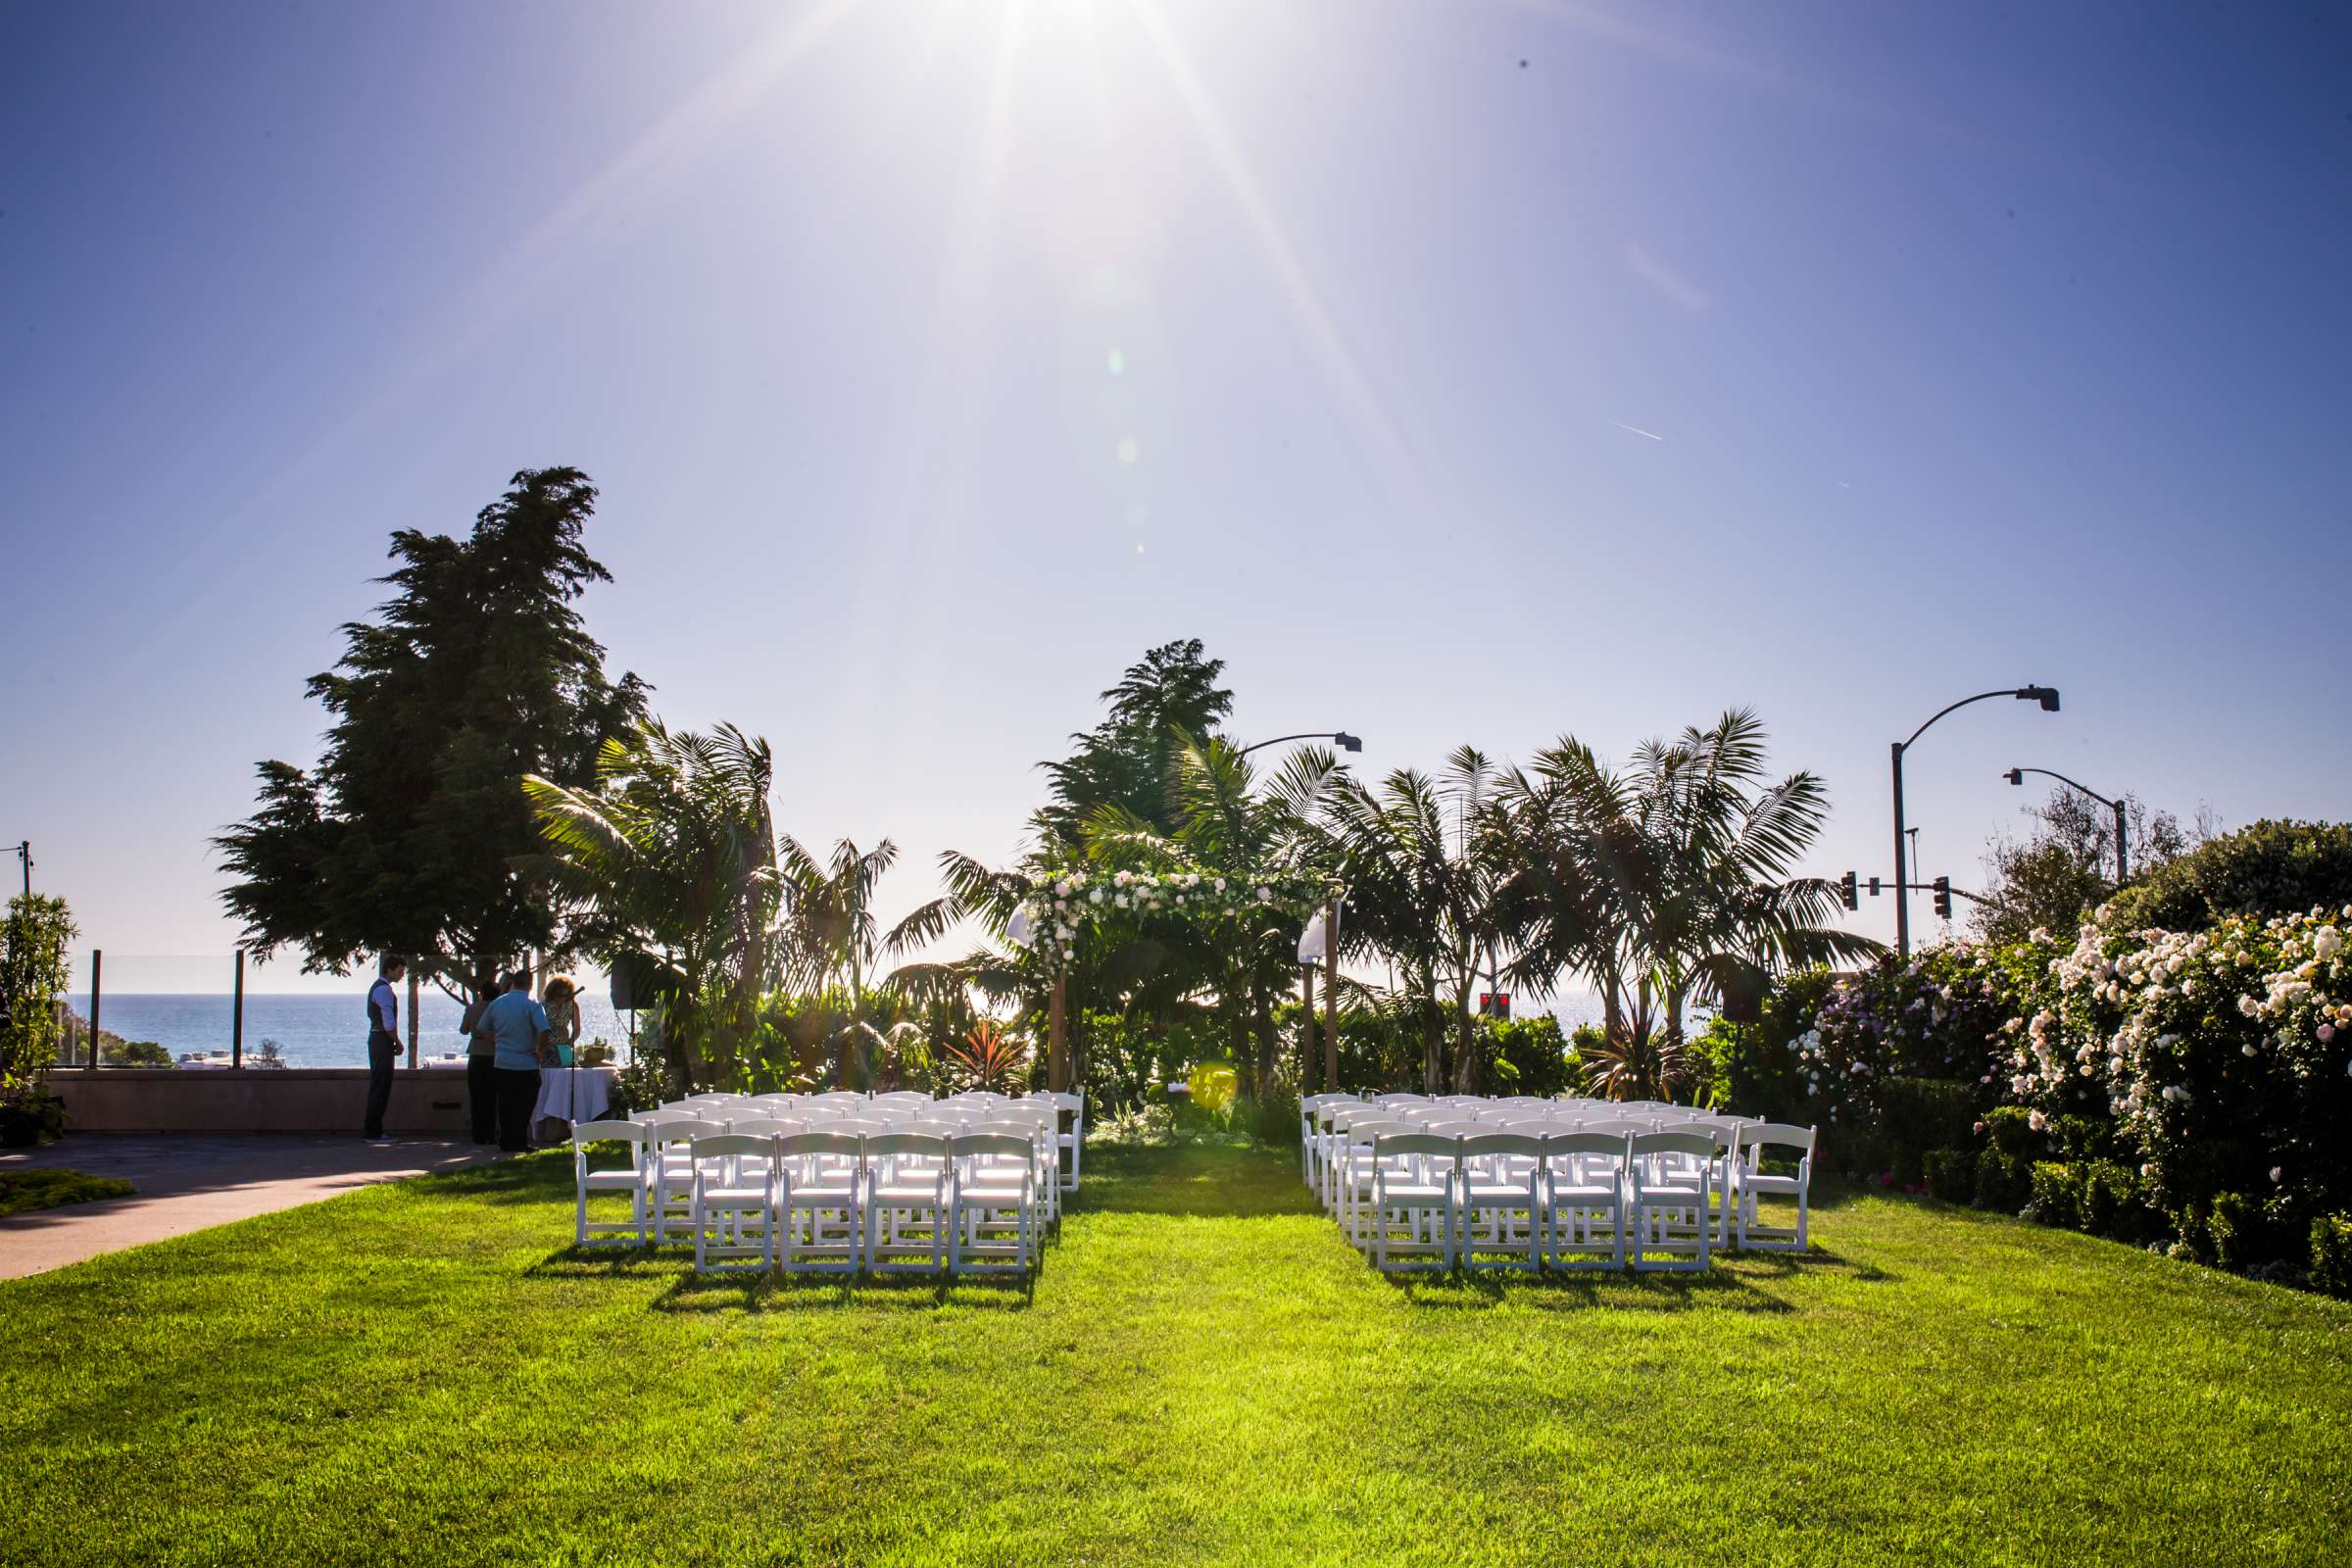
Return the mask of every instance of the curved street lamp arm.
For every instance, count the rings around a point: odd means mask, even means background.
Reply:
[[[2119,801],[2110,799],[2056,771],[2035,767],[2022,767],[2010,770],[2017,773],[2036,773],[2055,779],[2111,809],[2119,809],[2123,804]]]
[[[1338,736],[1346,732],[1326,732],[1318,731],[1280,736],[1240,749],[1235,756],[1245,756],[1263,748],[1292,741],[1308,740],[1325,740],[1337,743]]]
[[[1926,730],[1942,717],[1959,708],[1981,701],[2002,697],[2014,697],[2022,695],[2021,689],[2002,689],[1979,694],[1956,702],[1939,710],[1921,725],[1901,746],[1907,750]]]

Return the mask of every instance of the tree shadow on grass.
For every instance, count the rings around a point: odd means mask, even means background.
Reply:
[[[1544,1273],[1491,1271],[1384,1276],[1383,1281],[1414,1307],[1448,1310],[1489,1310],[1508,1304],[1561,1311],[1600,1308],[1624,1310],[1680,1311],[1699,1308],[1756,1313],[1789,1313],[1797,1308],[1735,1273],[1713,1268],[1703,1273],[1645,1272]]]
[[[649,1307],[662,1313],[761,1312],[924,1312],[950,1308],[1022,1312],[1033,1304],[1037,1270],[1028,1273],[888,1276],[797,1275],[773,1273],[699,1274],[688,1268]]]

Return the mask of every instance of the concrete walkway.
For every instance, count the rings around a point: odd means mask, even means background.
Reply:
[[[0,1152],[0,1171],[56,1166],[131,1180],[137,1191],[132,1197],[0,1218],[0,1279],[52,1270],[95,1255],[320,1200],[367,1185],[464,1166],[497,1156],[461,1139],[416,1138],[373,1147],[356,1136],[252,1135],[153,1136],[82,1134],[43,1148]]]

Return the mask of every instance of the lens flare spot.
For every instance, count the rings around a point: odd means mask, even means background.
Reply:
[[[1106,356],[1106,370],[1113,377],[1123,376],[1126,366],[1126,360],[1123,350],[1113,347]]]
[[[1117,444],[1116,453],[1118,461],[1123,465],[1132,466],[1139,462],[1141,454],[1140,445],[1134,437],[1122,437]]]

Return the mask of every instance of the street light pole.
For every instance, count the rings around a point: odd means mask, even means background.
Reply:
[[[1947,705],[1920,725],[1907,740],[1892,744],[1890,754],[1893,802],[1896,918],[1898,956],[1907,958],[1910,951],[1908,909],[1909,879],[1906,875],[1906,835],[1903,779],[1904,753],[1937,720],[1961,707],[1998,697],[2011,697],[2023,701],[2036,701],[2044,711],[2059,711],[2060,694],[2055,688],[2031,684],[2014,689],[2002,689],[1978,694]]]
[[[25,897],[29,900],[30,892],[29,874],[32,867],[32,862],[29,852],[29,840],[24,840],[14,848],[20,858],[23,877],[23,890]]]
[[[2013,786],[2022,786],[2026,773],[2035,773],[2050,777],[2108,808],[2114,813],[2116,842],[2117,884],[2120,889],[2128,880],[2128,803],[2122,798],[2110,799],[2060,773],[2042,768],[2010,768],[2004,775]]]
[[[1256,750],[1290,741],[1328,739],[1336,748],[1351,753],[1361,753],[1362,739],[1344,731],[1332,732],[1306,732],[1281,736],[1241,748],[1236,752],[1236,756],[1246,756]]]

